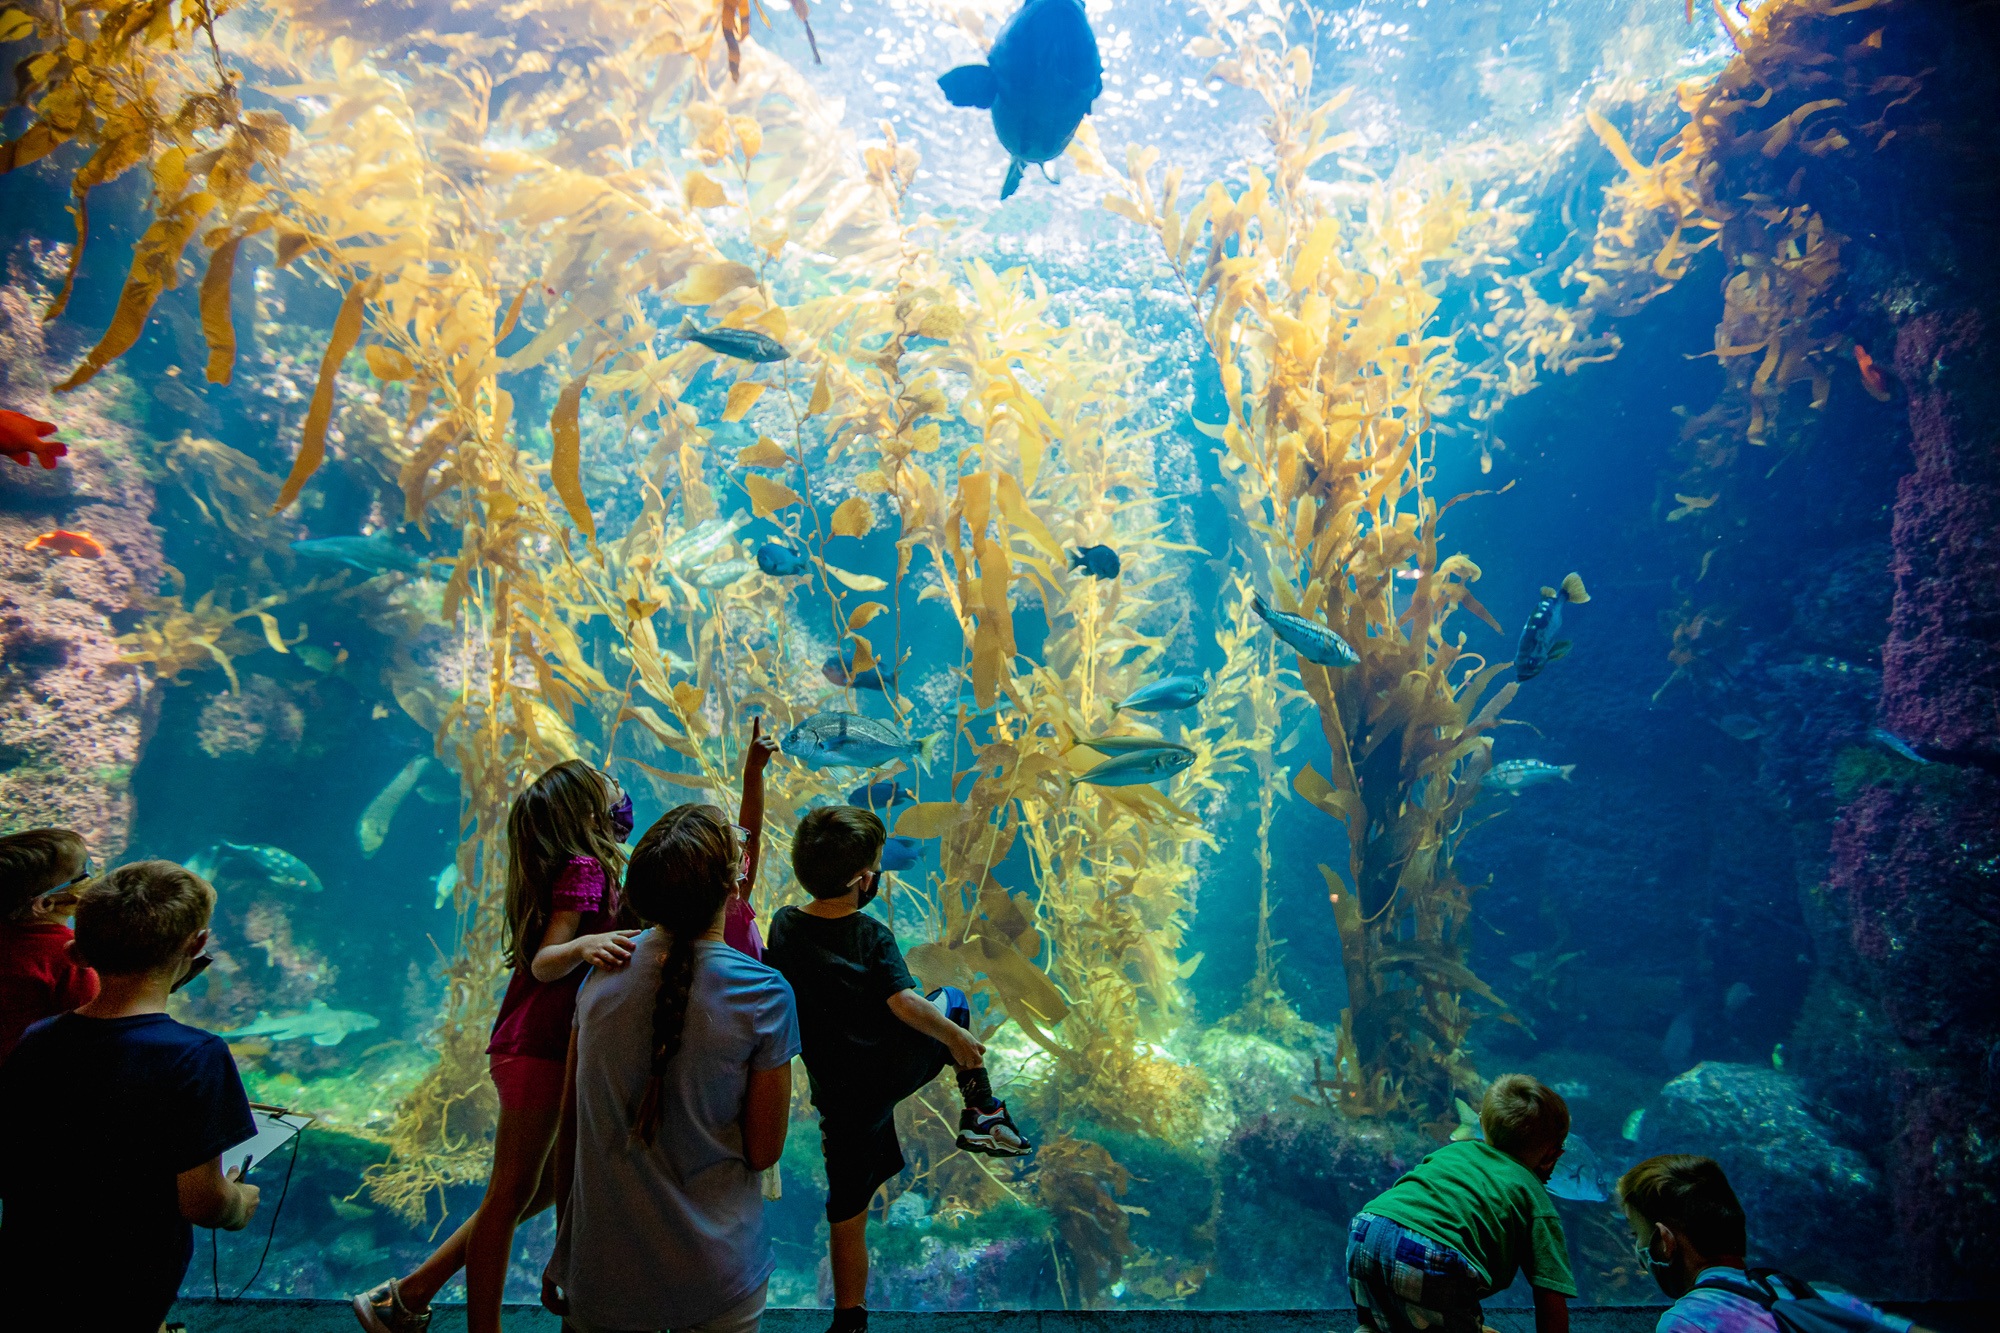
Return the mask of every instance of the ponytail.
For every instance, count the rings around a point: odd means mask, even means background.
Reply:
[[[658,1132],[665,1073],[681,1049],[697,959],[696,941],[711,927],[735,888],[739,851],[734,834],[723,813],[713,807],[688,804],[671,809],[649,828],[633,853],[626,879],[626,899],[639,918],[662,930],[669,938],[652,1015],[652,1039],[646,1090],[633,1115],[630,1140],[651,1146]]]

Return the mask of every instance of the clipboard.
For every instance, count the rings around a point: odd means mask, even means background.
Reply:
[[[290,1141],[312,1123],[315,1117],[274,1106],[253,1103],[249,1106],[258,1130],[253,1136],[224,1151],[220,1158],[225,1172],[232,1167],[242,1167],[245,1174],[272,1153]]]

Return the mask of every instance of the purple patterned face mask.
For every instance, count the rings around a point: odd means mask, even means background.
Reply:
[[[622,843],[629,838],[634,828],[633,804],[629,793],[621,793],[620,798],[608,811],[613,831],[618,842]]]

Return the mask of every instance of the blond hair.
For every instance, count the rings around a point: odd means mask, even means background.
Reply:
[[[84,870],[88,860],[87,845],[79,833],[62,828],[35,828],[0,837],[0,918],[20,916],[34,900],[59,887]]]
[[[75,941],[78,952],[98,971],[113,975],[134,975],[150,972],[171,960],[190,937],[207,927],[217,895],[205,880],[172,861],[152,860],[120,866],[92,882],[80,896],[75,917]]]
[[[1480,1123],[1487,1142],[1511,1156],[1562,1143],[1570,1130],[1570,1115],[1566,1102],[1558,1093],[1530,1075],[1516,1073],[1501,1076],[1488,1089],[1481,1104]]]

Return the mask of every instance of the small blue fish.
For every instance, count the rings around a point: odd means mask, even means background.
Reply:
[[[1305,660],[1327,668],[1344,668],[1356,665],[1361,660],[1345,639],[1327,626],[1295,614],[1272,609],[1260,594],[1253,599],[1253,609],[1267,623],[1278,638],[1299,653]]]
[[[810,561],[806,555],[787,545],[773,541],[767,541],[758,547],[755,556],[756,562],[761,572],[774,577],[793,577],[806,574],[810,568]]]
[[[675,334],[682,339],[696,343],[724,356],[757,363],[773,363],[789,359],[791,354],[781,343],[758,330],[735,328],[702,329],[690,319],[684,319]]]
[[[1012,159],[999,197],[1005,201],[1017,191],[1028,164],[1046,164],[1062,156],[1102,89],[1102,69],[1097,44],[1081,0],[1027,0],[1000,31],[983,65],[961,65],[940,76],[937,82],[952,106],[991,110],[996,135]]]
[[[1485,776],[1485,785],[1516,795],[1528,787],[1558,780],[1569,781],[1576,765],[1555,765],[1534,759],[1513,759],[1494,765]]]
[[[378,533],[362,536],[345,536],[298,540],[290,543],[291,551],[305,559],[344,565],[371,575],[391,571],[415,574],[424,567],[424,560],[397,547],[385,534]]]
[[[1205,697],[1207,688],[1205,681],[1190,677],[1174,676],[1161,679],[1134,692],[1126,698],[1112,705],[1114,715],[1126,709],[1141,712],[1159,712],[1179,710],[1193,707]]]
[[[1185,751],[1191,758],[1193,753],[1184,746],[1158,738],[1133,736],[1107,736],[1092,738],[1078,737],[1075,742],[1077,746],[1091,749],[1106,757],[1115,758],[1131,754],[1162,750]]]
[[[822,666],[823,675],[831,683],[837,686],[886,692],[895,685],[898,673],[894,671],[883,673],[879,663],[856,673],[853,649],[849,647],[826,659]]]
[[[897,836],[888,838],[884,846],[879,865],[880,870],[886,872],[896,872],[905,870],[919,863],[924,855],[921,841],[908,837]]]
[[[1114,579],[1118,577],[1122,567],[1119,555],[1111,547],[1103,545],[1092,545],[1070,552],[1068,567],[1072,570],[1081,570],[1098,579]]]
[[[880,811],[889,810],[900,804],[915,801],[915,795],[896,782],[884,781],[857,788],[847,795],[847,803],[853,806]]]
[[[1559,588],[1543,586],[1540,601],[1524,627],[1517,650],[1516,673],[1518,681],[1526,682],[1539,674],[1548,663],[1559,660],[1569,652],[1570,640],[1554,638],[1560,628],[1562,608],[1565,602],[1581,604],[1590,600],[1579,574],[1572,572],[1564,578]]]
[[[1905,760],[1915,764],[1924,765],[1930,762],[1914,749],[1910,744],[1886,729],[1878,726],[1870,729],[1868,736],[1869,740],[1880,748]]]

